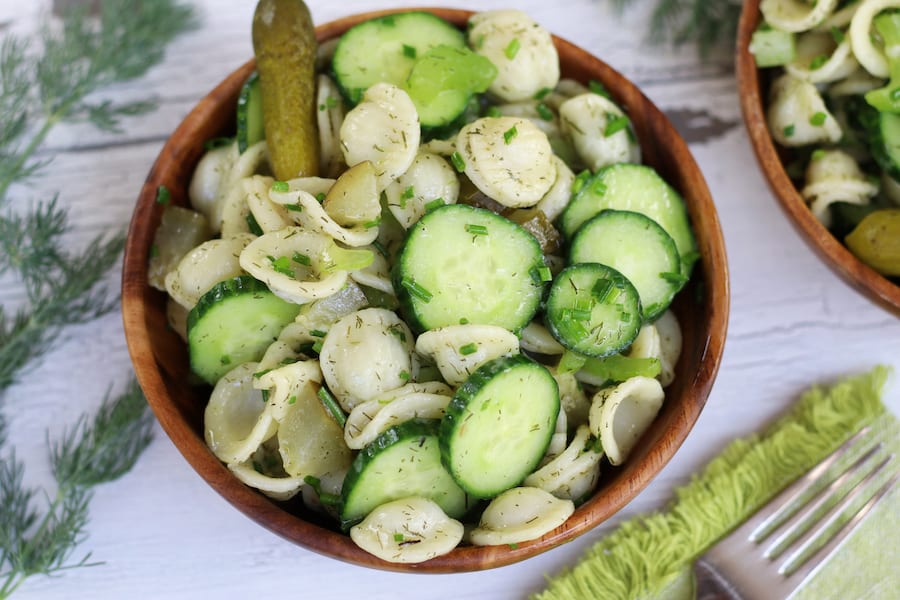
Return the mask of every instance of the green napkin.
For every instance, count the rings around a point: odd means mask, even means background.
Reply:
[[[864,425],[870,425],[893,451],[900,451],[900,423],[881,403],[881,392],[890,370],[879,366],[868,373],[846,379],[828,388],[816,387],[804,394],[790,412],[762,433],[734,441],[693,480],[675,492],[675,499],[666,510],[627,521],[588,550],[575,566],[549,578],[546,590],[534,595],[531,600],[660,599],[678,600],[694,598],[691,563],[709,547],[792,481],[809,469]],[[900,521],[900,494],[895,489],[876,509],[818,575],[794,596],[803,600],[900,598],[900,544],[896,538]]]

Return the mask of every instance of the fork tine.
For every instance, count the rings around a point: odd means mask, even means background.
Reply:
[[[846,517],[845,509],[865,491],[885,466],[893,460],[893,454],[883,460],[878,466],[853,488],[823,524],[814,532],[810,532],[799,547],[788,557],[779,569],[779,574],[803,580],[821,565],[871,510],[890,490],[900,478],[900,472],[896,473],[871,496],[868,501],[820,547],[810,554],[810,550],[820,541],[820,534],[825,535],[842,519]]]
[[[800,501],[808,492],[840,458],[849,453],[871,430],[871,426],[865,426],[858,431],[804,475],[791,484],[766,504],[749,522],[753,528],[749,536],[750,541],[760,541],[767,537],[806,504]]]
[[[768,546],[763,555],[767,558],[776,559],[801,536],[809,531],[811,527],[822,520],[825,514],[832,514],[837,503],[850,492],[840,493],[844,486],[854,475],[861,471],[864,476],[872,467],[868,463],[871,458],[876,455],[883,446],[880,442],[870,448],[841,474],[813,496],[814,502],[810,497],[808,506],[801,516],[795,517],[796,513],[804,507],[802,503],[794,510],[785,511],[785,518],[780,520],[779,526],[782,531]],[[752,541],[761,541],[767,538],[758,538]],[[809,489],[816,486],[810,485],[805,489]]]

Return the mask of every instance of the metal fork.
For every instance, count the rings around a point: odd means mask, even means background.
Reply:
[[[788,598],[806,581],[810,579],[870,511],[897,483],[900,471],[881,483],[897,466],[893,454],[885,456],[882,443],[871,439],[870,428],[866,426],[802,477],[790,485],[731,533],[713,546],[695,564],[698,600],[774,600]],[[844,457],[851,463],[837,474],[835,464]]]

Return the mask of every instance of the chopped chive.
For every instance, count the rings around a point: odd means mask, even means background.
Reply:
[[[323,342],[322,340],[318,340],[312,344],[311,348],[316,354],[320,354],[323,346]]]
[[[554,116],[553,110],[549,108],[549,106],[542,102],[536,105],[536,110],[540,118],[545,121],[549,121],[553,120]]]
[[[589,80],[588,87],[591,92],[605,97],[610,99],[610,94],[606,88],[601,82],[594,80]]]
[[[323,203],[326,198],[326,194],[324,192],[320,192],[315,195],[316,200],[320,203]]]
[[[458,172],[464,172],[466,167],[465,161],[461,154],[457,151],[454,151],[450,158],[453,165]]]
[[[245,218],[249,231],[253,234],[261,237],[264,233],[261,227],[252,212],[249,212]]]
[[[292,278],[294,278],[295,274],[290,264],[290,260],[286,256],[276,257],[269,255],[267,257],[273,268],[276,272]]]
[[[795,131],[795,126],[796,125],[792,124],[787,126],[783,128],[783,133],[785,137],[791,137],[794,135]]]
[[[269,398],[270,393],[268,389],[265,389],[261,390],[261,398],[264,403],[267,403]]]
[[[290,188],[289,184],[285,181],[274,181],[271,186],[272,191],[284,193],[285,192],[289,192]]]
[[[295,252],[292,257],[292,261],[306,266],[311,266],[311,260],[308,255],[297,252]]]
[[[204,150],[211,150],[232,144],[234,140],[233,138],[223,137],[217,137],[204,141]]]
[[[811,61],[809,65],[809,70],[817,70],[823,67],[828,60],[828,56],[824,55],[816,55]]]
[[[437,198],[425,204],[424,208],[426,213],[439,207],[443,206],[445,203],[443,198]]]
[[[159,248],[157,244],[153,244],[150,249],[150,257],[153,258],[158,257],[160,253]]]
[[[521,46],[519,41],[517,38],[513,38],[506,47],[504,51],[505,56],[510,60],[514,59],[519,51]]]
[[[462,325],[464,325],[469,324],[469,320],[467,318],[463,317],[462,316],[459,320],[459,324]]]
[[[401,280],[401,285],[414,297],[423,302],[428,303],[433,298],[433,294],[416,282],[406,279]]]
[[[592,313],[589,309],[575,308],[566,309],[565,315],[573,320],[580,321],[585,321],[590,320]]]
[[[552,92],[552,88],[548,87],[544,87],[536,93],[533,97],[534,99],[539,101],[546,97],[550,93]]]
[[[387,249],[384,244],[377,240],[372,242],[372,246],[386,259],[390,258],[389,253]]]
[[[369,229],[380,226],[381,220],[380,215],[379,217],[371,221],[369,221],[363,224],[366,229]]]
[[[477,352],[478,348],[476,343],[472,342],[464,345],[459,348],[459,353],[462,355],[469,355]]]
[[[614,299],[612,292],[616,289],[612,282],[608,279],[598,279],[591,290],[591,294],[598,303],[604,304],[609,300]]]
[[[414,186],[408,186],[402,193],[400,197],[400,207],[405,209],[407,200],[413,198],[415,194]]]
[[[169,204],[171,198],[171,194],[168,188],[164,184],[157,187],[156,200],[157,204],[165,205]]]
[[[393,325],[387,329],[391,334],[398,338],[401,342],[405,343],[407,339],[406,335],[402,328],[398,325]]]
[[[502,116],[503,114],[499,107],[495,106],[490,106],[486,111],[485,115],[488,117],[495,118]]]
[[[591,184],[591,190],[593,194],[597,196],[602,196],[606,194],[607,188],[606,184],[599,179],[595,179]]]
[[[401,533],[394,533],[394,541],[397,542],[402,542],[405,540],[405,536]]]
[[[338,403],[332,394],[324,387],[320,387],[317,393],[317,395],[322,402],[328,412],[335,420],[339,426],[343,429],[346,423],[346,416]]]
[[[295,394],[288,399],[288,404],[291,405],[295,404],[297,400],[297,396]]]
[[[531,277],[535,284],[539,285],[545,282],[551,281],[552,277],[551,269],[545,266],[539,267],[532,267],[529,273]]]
[[[826,155],[826,151],[825,150],[821,148],[816,148],[811,154],[811,160],[817,160],[822,158]]]
[[[322,491],[320,480],[316,477],[311,475],[304,476],[304,482],[312,488],[319,498],[320,502],[326,505],[338,505],[341,501],[340,496]]]
[[[416,48],[412,46],[407,44],[403,44],[402,49],[404,56],[415,60],[417,53]]]
[[[297,204],[287,204],[283,205],[286,210],[293,212],[302,212],[303,208],[301,205]]]
[[[826,113],[819,111],[811,116],[809,120],[810,124],[814,126],[820,126],[824,125],[825,121],[826,121],[827,117]]]
[[[338,103],[337,99],[331,96],[328,96],[323,103],[319,105],[319,110],[322,111],[332,108],[336,107]]]
[[[583,170],[576,176],[572,184],[572,189],[571,187],[572,194],[577,194],[583,187],[592,174],[589,170]]]
[[[678,285],[682,285],[688,281],[688,277],[683,274],[679,272],[659,272],[659,277],[671,283]]]
[[[845,39],[845,33],[837,27],[834,26],[830,28],[830,33],[836,44],[841,44]]]
[[[509,145],[513,139],[517,136],[517,130],[515,126],[513,126],[506,130],[503,135],[505,144]]]
[[[478,224],[465,224],[465,231],[474,235],[488,235],[488,230],[486,226]]]
[[[627,117],[623,116],[619,116],[612,114],[607,115],[608,120],[604,132],[604,137],[609,137],[627,128],[629,121]]]
[[[405,381],[409,381],[411,377],[410,373],[406,370],[402,370],[398,375],[401,380]]]
[[[255,378],[259,378],[268,373],[273,369],[265,369],[260,371],[253,373],[253,377]]]
[[[326,331],[315,329],[314,329],[309,332],[310,336],[316,337],[320,337],[320,338],[324,337],[327,333]]]

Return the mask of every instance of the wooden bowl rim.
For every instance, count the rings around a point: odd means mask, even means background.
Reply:
[[[730,295],[725,247],[717,213],[703,175],[685,143],[668,120],[637,87],[605,63],[578,46],[554,35],[557,48],[573,58],[567,64],[582,66],[594,73],[600,72],[604,81],[616,80],[613,96],[625,95],[639,103],[647,118],[671,140],[666,156],[676,155],[681,166],[678,172],[687,179],[688,210],[700,245],[701,257],[696,268],[703,271],[702,302],[697,319],[704,326],[698,334],[698,371],[685,374],[684,397],[670,424],[647,453],[631,478],[619,477],[605,494],[592,497],[563,525],[539,539],[513,546],[459,547],[449,554],[422,563],[407,565],[384,562],[356,547],[348,536],[310,522],[288,512],[272,500],[239,482],[207,448],[202,435],[193,430],[166,394],[166,384],[152,346],[147,322],[149,289],[146,270],[150,241],[146,229],[152,220],[157,190],[193,142],[184,141],[196,134],[197,123],[209,118],[223,95],[238,88],[255,66],[251,59],[227,77],[195,106],[170,137],[149,173],[139,195],[129,229],[123,265],[122,310],[127,343],[139,382],[161,425],[183,456],[204,480],[237,509],[271,531],[307,549],[354,564],[390,571],[430,573],[447,573],[482,570],[515,563],[574,539],[613,515],[645,488],[677,451],[696,422],[712,388],[722,358],[728,323]],[[357,23],[380,15],[417,10],[429,11],[458,25],[464,24],[474,11],[431,7],[382,10],[355,14],[320,25],[316,31],[321,42]]]
[[[795,229],[799,232],[806,243],[827,266],[847,283],[875,303],[900,317],[900,286],[896,285],[857,258],[814,216],[785,170],[767,126],[762,95],[761,76],[749,47],[752,36],[761,19],[758,0],[745,0],[738,28],[736,48],[736,70],[740,101],[745,123],[755,155],[770,188]]]

